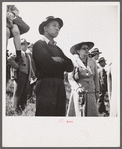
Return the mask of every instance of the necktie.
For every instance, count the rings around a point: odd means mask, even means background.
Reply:
[[[29,58],[26,52],[25,53],[25,54],[27,62],[27,68],[29,72]]]

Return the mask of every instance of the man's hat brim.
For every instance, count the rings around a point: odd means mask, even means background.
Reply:
[[[76,54],[77,54],[77,50],[80,50],[81,46],[85,44],[86,45],[89,47],[89,51],[94,45],[94,43],[92,42],[80,42],[82,43],[75,44],[75,45],[71,47],[70,51],[73,55]]]
[[[103,62],[107,63],[106,62],[106,60],[101,60],[99,61],[98,59],[98,63]]]
[[[60,29],[63,25],[63,21],[59,18],[51,18],[47,19],[47,20],[42,22],[39,26],[39,33],[42,35],[44,35],[44,26],[50,22],[53,21],[57,21],[59,23]]]
[[[20,44],[24,44],[27,43],[29,45],[31,43],[27,42],[23,42]]]
[[[29,43],[28,48],[32,47],[30,48],[32,48],[34,44],[33,43]]]
[[[29,46],[30,42],[27,42],[26,39],[22,38],[21,40],[21,44],[23,44],[27,43]]]
[[[89,54],[91,55],[101,54],[103,52],[94,52],[92,53]]]

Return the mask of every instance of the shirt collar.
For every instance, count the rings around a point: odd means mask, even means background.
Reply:
[[[24,50],[21,51],[24,56],[26,55],[26,51],[22,51]]]
[[[42,36],[41,40],[45,41],[48,45],[49,44],[56,45],[58,43],[55,41],[51,42],[50,40],[43,35]]]

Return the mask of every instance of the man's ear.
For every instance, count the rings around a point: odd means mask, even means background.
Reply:
[[[79,55],[80,54],[80,50],[77,50],[77,54]]]
[[[47,30],[47,26],[44,26],[43,29],[45,33]]]

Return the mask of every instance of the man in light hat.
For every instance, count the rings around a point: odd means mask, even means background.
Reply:
[[[107,91],[107,76],[106,72],[104,68],[106,64],[106,61],[104,57],[102,57],[98,59],[98,62],[100,66],[98,70],[99,77],[100,91],[99,107],[98,109],[100,114],[103,113],[105,113],[105,115],[108,115],[108,111],[106,109],[104,101],[105,103],[105,95]]]
[[[33,47],[33,58],[35,62],[36,70],[37,83],[36,84],[36,111],[35,115],[38,116],[65,116],[66,104],[66,95],[65,88],[63,80],[64,80],[64,72],[70,72],[73,70],[73,66],[72,62],[69,58],[65,56],[61,49],[57,46],[55,41],[54,40],[58,35],[60,30],[63,26],[63,22],[60,18],[56,18],[52,16],[48,16],[39,26],[39,32],[42,36],[42,38],[35,43]]]
[[[18,68],[17,66],[15,70],[14,69],[14,74],[16,74],[16,77],[14,79],[14,107],[15,111],[20,112],[25,108],[27,100],[28,90],[28,85],[31,78],[31,68],[32,68],[31,64],[31,60],[30,56],[26,53],[27,47],[30,43],[25,40],[27,39],[21,39],[21,46],[22,50],[21,54],[23,62],[23,64],[18,64]],[[8,59],[8,61],[12,61],[12,59],[15,60],[12,58],[16,58],[11,55]],[[15,64],[14,66],[11,62],[11,66],[14,68],[15,68]]]
[[[27,48],[28,48],[27,51],[28,55],[29,53],[31,57],[32,56],[33,44],[34,43],[30,43]]]
[[[90,58],[95,58],[93,59],[98,60],[99,56],[102,52],[101,51],[100,53],[98,48],[93,48],[95,49],[91,49],[89,55]]]

